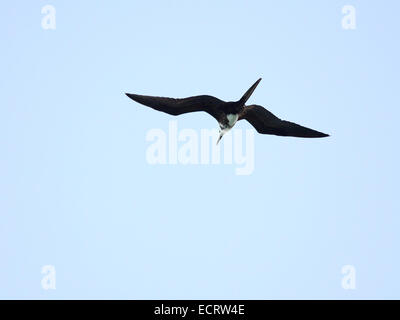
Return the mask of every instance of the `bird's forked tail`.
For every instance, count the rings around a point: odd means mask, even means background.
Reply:
[[[241,105],[244,105],[250,97],[258,85],[262,78],[259,78],[246,92],[239,101]]]

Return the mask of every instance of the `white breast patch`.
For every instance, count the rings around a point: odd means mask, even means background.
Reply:
[[[231,126],[232,128],[237,121],[238,119],[238,114],[227,114],[227,117],[230,128]]]

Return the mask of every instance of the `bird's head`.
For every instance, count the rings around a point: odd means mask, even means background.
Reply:
[[[224,134],[230,130],[229,128],[225,128],[227,129],[223,129],[219,131],[219,136],[216,144],[218,145],[218,144],[222,138]]]

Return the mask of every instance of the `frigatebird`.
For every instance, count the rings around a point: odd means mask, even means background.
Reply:
[[[217,144],[225,133],[229,131],[239,120],[246,119],[260,134],[268,134],[280,136],[286,136],[308,138],[315,138],[328,137],[329,135],[288,121],[282,120],[260,105],[245,105],[245,104],[261,81],[261,77],[252,85],[238,101],[230,102],[226,102],[209,95],[202,95],[176,99],[174,98],[141,95],[126,93],[128,97],[137,102],[152,108],[175,116],[186,113],[202,111],[206,112],[212,116],[218,121],[220,128]]]

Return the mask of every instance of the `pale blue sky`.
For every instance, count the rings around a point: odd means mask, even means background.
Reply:
[[[0,5],[0,33],[1,37],[0,86],[2,95],[0,113],[0,298],[59,298],[162,299],[223,298],[228,299],[319,298],[400,298],[399,219],[398,123],[399,119],[399,2],[395,1],[70,1],[8,1]],[[211,94],[225,100],[236,100],[259,76],[263,79],[250,101],[267,107],[278,116],[332,134],[328,139],[301,139],[255,135],[255,172],[249,176],[236,176],[232,165],[177,165],[151,166],[146,161],[146,134],[152,127],[166,130],[172,117],[137,105],[122,94],[126,92],[182,97],[198,94]],[[217,128],[216,121],[206,114],[190,114],[177,118],[179,128]],[[357,29],[343,31],[341,8],[347,4],[354,5],[357,11]],[[356,267],[356,290],[344,290],[341,286],[341,267],[348,264]],[[46,3],[56,7],[57,30],[43,30],[41,9]],[[42,265],[54,265],[56,269],[56,290],[42,290]],[[241,121],[236,127],[247,130],[249,124]]]

